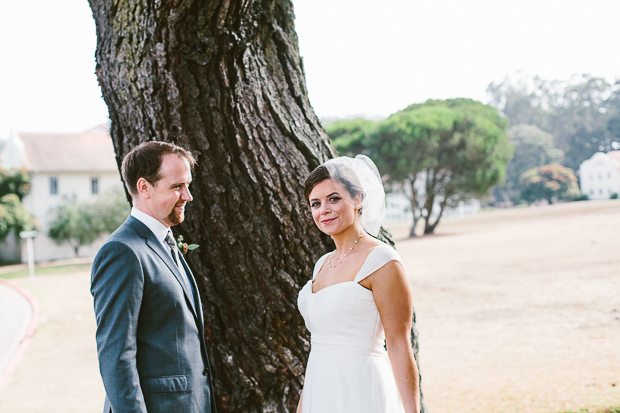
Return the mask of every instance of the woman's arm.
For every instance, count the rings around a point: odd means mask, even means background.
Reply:
[[[303,393],[303,389],[302,392],[300,396],[300,398],[297,409],[296,408],[296,413],[302,413],[302,409]]]
[[[385,329],[387,349],[395,379],[406,413],[420,413],[419,386],[419,376],[412,350],[410,340],[413,306],[411,290],[408,277],[401,264],[396,261],[391,261],[372,275],[370,281],[375,301]]]

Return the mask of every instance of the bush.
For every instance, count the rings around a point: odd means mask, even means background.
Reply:
[[[589,200],[589,198],[587,194],[583,194],[582,192],[577,198],[576,196],[575,201],[585,201]]]
[[[50,212],[54,217],[50,223],[48,235],[57,244],[68,244],[72,246],[76,256],[79,256],[79,247],[91,245],[98,238],[104,234],[113,232],[126,218],[129,212],[129,206],[123,194],[107,194],[98,199],[95,203],[88,203],[75,197],[71,198],[65,198],[64,203]]]
[[[13,232],[17,235],[22,231],[28,231],[36,229],[38,225],[36,218],[21,204],[18,194],[6,194],[0,198],[0,242],[5,240],[9,233]]]
[[[20,201],[30,192],[30,179],[26,171],[19,169],[12,169],[4,170],[0,169],[0,198],[8,194],[15,194]]]
[[[610,199],[618,199],[618,193],[612,193],[610,197]]]
[[[554,198],[566,200],[573,200],[579,196],[579,191],[574,171],[559,164],[550,164],[530,169],[521,175],[520,180],[520,186],[522,198],[530,203],[534,202],[541,199],[546,199],[551,204]]]

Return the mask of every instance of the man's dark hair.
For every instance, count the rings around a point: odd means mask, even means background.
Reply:
[[[170,154],[174,154],[181,158],[185,158],[192,169],[196,163],[195,159],[191,153],[183,148],[168,142],[153,141],[144,142],[133,149],[124,157],[121,168],[121,173],[126,186],[133,197],[138,194],[137,183],[140,178],[143,178],[153,186],[162,178],[160,171],[164,155]]]

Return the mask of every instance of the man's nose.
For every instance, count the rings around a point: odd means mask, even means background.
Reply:
[[[193,198],[190,192],[188,187],[185,187],[182,193],[181,199],[186,202],[189,202],[193,200]]]

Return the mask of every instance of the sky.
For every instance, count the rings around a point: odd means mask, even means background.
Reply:
[[[487,102],[486,87],[493,81],[500,82],[505,76],[521,71],[544,78],[564,80],[577,73],[588,73],[613,81],[620,80],[619,26],[620,0],[432,0],[293,0],[298,34],[311,104],[320,118],[362,116],[373,118],[385,117],[411,104],[433,99],[465,97]],[[87,0],[18,0],[4,3],[0,17],[0,138],[7,138],[11,131],[62,132],[81,132],[108,121],[108,113],[94,74],[96,41],[95,26]]]

